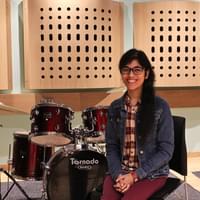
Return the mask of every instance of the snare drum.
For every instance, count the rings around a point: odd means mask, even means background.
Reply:
[[[66,150],[62,148],[55,153],[49,161],[46,169],[44,175],[44,189],[47,194],[48,200],[53,200],[57,199],[62,200],[78,200],[82,199],[82,200],[86,199],[88,193],[103,183],[104,178],[107,168],[106,160],[105,156],[94,151],[88,150]]]
[[[85,109],[82,113],[82,118],[84,126],[89,132],[89,136],[92,137],[99,137],[97,138],[88,138],[88,141],[97,141],[104,142],[105,138],[105,130],[107,121],[107,117],[108,107],[106,106],[99,106],[97,107],[92,107]]]
[[[74,113],[70,108],[51,102],[47,102],[49,103],[43,103],[36,105],[34,109],[32,109],[31,113],[31,117],[30,119],[32,120],[31,127],[31,141],[35,143],[40,145],[51,146],[60,146],[65,145],[70,143],[73,138],[72,136],[71,125],[71,120],[73,119]]]
[[[14,138],[13,151],[12,170],[12,174],[18,178],[25,179],[32,179],[41,180],[43,176],[44,166],[44,165],[50,158],[52,154],[52,148],[48,147],[45,148],[32,143],[31,142],[28,138],[29,133],[27,132],[17,132],[13,134]]]

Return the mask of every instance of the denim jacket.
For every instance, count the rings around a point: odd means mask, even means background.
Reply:
[[[168,163],[172,156],[174,148],[174,136],[173,121],[169,106],[166,101],[161,98],[156,96],[155,99],[155,120],[153,130],[149,134],[145,142],[141,143],[141,137],[137,131],[137,124],[141,122],[137,118],[137,113],[136,116],[136,144],[137,154],[139,162],[139,166],[136,170],[139,179],[147,178],[152,179],[161,176],[167,176],[169,173],[169,167]],[[125,102],[125,96],[122,97],[112,102],[108,110],[108,117],[105,136],[106,138],[106,155],[108,164],[109,173],[115,181],[119,174],[124,174],[121,166],[123,155],[123,151],[125,131],[125,127],[126,117],[127,113],[124,106]]]

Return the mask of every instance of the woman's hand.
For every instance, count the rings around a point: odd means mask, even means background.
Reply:
[[[115,189],[119,192],[123,193],[127,191],[134,183],[135,181],[136,183],[137,177],[137,176],[135,172],[133,172],[123,175],[119,175],[117,179],[116,180],[116,184],[114,186]]]

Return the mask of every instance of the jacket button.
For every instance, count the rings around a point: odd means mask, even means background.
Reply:
[[[140,150],[139,153],[142,154],[145,152],[142,150]]]

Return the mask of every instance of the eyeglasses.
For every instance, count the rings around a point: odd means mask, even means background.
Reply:
[[[122,75],[127,75],[131,73],[131,71],[132,71],[134,75],[138,75],[142,74],[142,73],[144,70],[144,68],[140,66],[139,66],[132,68],[131,68],[127,66],[126,66],[122,68],[121,69],[120,71]]]

